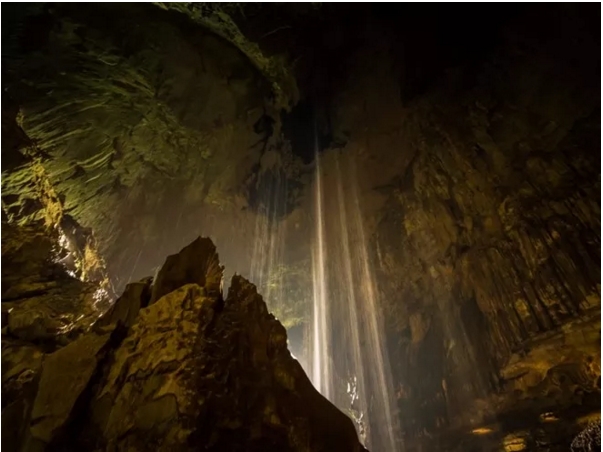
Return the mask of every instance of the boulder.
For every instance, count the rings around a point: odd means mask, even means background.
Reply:
[[[203,288],[194,284],[188,284],[161,298],[157,303],[141,310],[138,319],[115,354],[113,363],[106,379],[92,402],[91,407],[95,430],[103,432],[103,442],[108,449],[127,450],[187,450],[187,445],[207,396],[198,391],[197,380],[204,371],[202,364],[204,357],[199,342],[214,315],[213,306],[215,299],[207,297]]]
[[[315,390],[299,364],[288,352],[286,330],[270,313],[254,285],[238,275],[233,277],[228,297],[223,301],[220,287],[222,272],[215,248],[209,239],[199,238],[176,255],[170,256],[159,273],[153,288],[152,304],[142,309],[120,347],[116,350],[110,370],[90,404],[92,424],[87,431],[103,433],[99,443],[105,448],[140,450],[187,450],[203,445],[206,450],[326,450],[362,450],[352,422]],[[91,447],[83,434],[81,447]]]

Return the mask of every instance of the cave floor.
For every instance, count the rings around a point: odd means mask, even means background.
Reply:
[[[562,413],[544,413],[536,418],[529,414],[516,413],[495,423],[477,428],[469,432],[456,432],[440,438],[434,448],[424,450],[437,450],[449,452],[517,452],[523,451],[554,452],[565,452],[572,450],[571,445],[574,438],[588,426],[591,421],[600,424],[600,402],[595,395],[590,403],[586,403],[580,407],[575,407]]]

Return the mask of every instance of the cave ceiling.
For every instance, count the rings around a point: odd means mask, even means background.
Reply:
[[[396,5],[386,8],[324,4],[153,3],[76,5],[60,4],[13,5],[7,13],[15,20],[3,31],[2,188],[3,214],[21,223],[42,219],[52,225],[67,218],[95,236],[96,246],[117,286],[153,272],[167,253],[178,249],[200,233],[214,237],[228,271],[246,272],[253,257],[253,240],[272,192],[286,188],[287,196],[277,215],[292,238],[288,245],[292,275],[304,268],[307,240],[299,240],[311,227],[313,137],[324,155],[326,177],[332,176],[336,154],[351,156],[360,172],[359,196],[368,233],[388,283],[383,288],[389,294],[406,293],[411,300],[425,295],[435,278],[443,290],[462,281],[462,293],[473,294],[476,281],[463,268],[481,263],[490,248],[522,249],[530,267],[547,259],[541,251],[547,236],[530,248],[529,231],[546,222],[553,237],[578,218],[591,248],[598,243],[593,213],[599,210],[597,167],[601,161],[591,144],[599,129],[597,61],[592,59],[591,23],[584,13],[569,6],[547,11],[548,22],[541,24],[542,9],[517,6],[504,9],[442,7],[438,13],[415,5]],[[404,319],[409,305],[392,302],[396,318]],[[397,274],[417,275],[415,279],[401,281]],[[474,22],[470,12],[489,19]],[[579,259],[591,262],[586,250]]]
[[[64,214],[73,218],[83,227],[92,229],[111,274],[123,276],[133,263],[122,263],[126,253],[138,253],[143,243],[155,245],[157,253],[142,260],[162,259],[164,253],[180,243],[166,243],[161,231],[191,222],[207,227],[207,222],[225,212],[241,212],[241,222],[251,222],[244,212],[252,206],[251,193],[261,171],[278,171],[283,178],[299,176],[299,167],[274,129],[279,127],[279,110],[289,108],[295,101],[296,85],[283,61],[263,55],[256,44],[246,40],[226,12],[218,6],[177,4],[137,5],[124,6],[105,4],[87,8],[59,4],[14,8],[18,21],[3,64],[3,129],[12,141],[3,139],[4,172],[3,185],[4,212],[23,223],[46,216],[51,223]]]

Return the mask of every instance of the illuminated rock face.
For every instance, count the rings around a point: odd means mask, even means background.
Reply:
[[[151,304],[148,281],[131,285],[111,310],[85,333],[55,351],[17,337],[11,328],[3,332],[3,395],[11,398],[3,412],[3,425],[15,425],[5,444],[15,451],[21,446],[38,450],[146,450],[285,451],[363,451],[351,420],[342,413],[315,390],[299,364],[288,351],[286,330],[268,311],[255,286],[240,276],[233,277],[227,299],[212,285],[223,277],[215,248],[209,239],[198,239],[179,253],[168,257],[156,290],[171,288]]]
[[[32,225],[21,227],[3,223],[2,228],[2,260],[4,264],[2,272],[2,306],[3,320],[2,324],[13,337],[29,342],[42,343],[51,348],[65,344],[85,331],[97,319],[100,309],[105,308],[97,283],[83,282],[68,274],[65,265],[58,260],[58,236],[49,232],[40,226]]]

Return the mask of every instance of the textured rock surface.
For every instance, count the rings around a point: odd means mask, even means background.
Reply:
[[[145,307],[149,304],[151,297],[151,290],[152,278],[147,278],[138,282],[128,284],[123,293],[103,315],[96,324],[105,325],[120,323],[127,327],[132,326],[136,320],[139,312],[141,308]]]
[[[104,305],[103,290],[95,283],[81,281],[70,274],[69,265],[61,261],[64,253],[59,243],[58,233],[38,223],[22,226],[2,222],[2,231],[2,422],[3,428],[2,445],[9,450],[19,450],[18,445],[27,445],[25,450],[35,450],[36,439],[32,435],[29,425],[43,368],[48,353],[55,351],[61,352],[64,347],[86,334],[99,316]],[[57,391],[62,395],[73,379],[79,376],[73,373],[79,362],[75,361],[65,369],[58,366],[60,372],[70,372],[66,380],[45,383],[47,389]],[[45,438],[51,437],[53,428],[48,426]],[[43,421],[38,428],[46,428],[48,424]],[[78,392],[68,393],[77,398]],[[38,403],[38,411],[45,408]]]
[[[350,78],[337,90],[332,115],[333,135],[347,136],[345,147],[328,151],[323,159],[325,177],[334,177],[336,160],[332,154],[355,160],[367,229],[372,237],[373,253],[390,330],[389,339],[403,428],[409,447],[415,438],[428,438],[455,427],[466,432],[519,406],[576,406],[597,411],[600,369],[600,69],[592,57],[598,47],[597,26],[589,21],[586,12],[569,6],[547,10],[547,21],[537,20],[545,12],[537,7],[515,12],[484,57],[468,64],[461,61],[437,75],[428,88],[409,99],[400,80],[406,78],[398,56],[407,49],[376,26],[369,33],[369,43],[359,48],[349,63]],[[469,52],[479,47],[471,33],[458,32]]]
[[[33,437],[45,443],[51,443],[62,433],[68,421],[83,414],[75,412],[77,402],[81,399],[83,394],[90,384],[90,380],[97,371],[97,367],[107,351],[107,345],[111,337],[111,331],[102,334],[92,333],[85,335],[57,351],[49,355],[45,358],[37,392],[30,419],[30,429]]]
[[[83,8],[58,5],[13,9],[15,29],[8,33],[15,41],[3,60],[7,68],[4,85],[8,94],[3,101],[3,130],[12,136],[2,143],[10,171],[2,178],[4,211],[14,220],[26,221],[67,212],[84,228],[93,228],[99,249],[118,288],[149,273],[162,262],[168,250],[183,246],[211,226],[211,218],[226,211],[241,214],[246,227],[235,230],[253,231],[254,217],[244,218],[251,204],[246,196],[258,182],[263,154],[278,147],[281,160],[290,166],[278,171],[295,174],[295,161],[278,136],[271,137],[272,128],[278,129],[279,113],[272,104],[284,100],[285,90],[276,102],[269,82],[253,62],[229,41],[196,24],[185,14],[165,11],[153,5],[131,5],[125,9],[106,4]],[[225,228],[216,228],[222,242],[228,243],[235,234],[219,232]],[[226,14],[214,10],[211,16],[228,23]],[[23,45],[24,36],[35,36],[31,45]],[[275,72],[279,66],[269,58],[266,62]],[[238,47],[246,43],[236,38]]]
[[[150,297],[149,281],[130,284],[124,294],[90,331],[62,348],[45,355],[31,344],[3,337],[3,400],[9,403],[3,411],[3,425],[11,416],[17,428],[2,443],[12,450],[145,450],[284,451],[363,451],[352,421],[318,393],[288,349],[286,330],[268,311],[255,286],[240,276],[233,277],[228,297],[225,301],[220,290],[222,271],[214,245],[210,240],[200,238],[179,253],[168,258],[157,279],[159,299],[145,307]]]
[[[2,301],[3,325],[8,327],[6,332],[12,337],[51,346],[65,343],[88,329],[98,317],[104,302],[104,294],[97,284],[84,282],[70,275],[67,268],[60,260],[61,253],[58,236],[39,225],[32,224],[24,227],[2,223],[2,260],[4,264],[2,272]]]
[[[195,22],[200,24],[235,45],[267,79],[271,83],[273,94],[275,98],[275,109],[289,108],[298,101],[298,95],[296,82],[289,68],[285,67],[283,62],[277,58],[264,55],[258,45],[250,41],[239,29],[236,23],[229,15],[229,10],[236,12],[237,8],[242,10],[242,6],[237,4],[229,4],[221,5],[209,3],[174,2],[167,3],[155,2],[158,6],[165,9],[177,11],[189,17]]]
[[[3,435],[1,445],[9,450],[19,450],[19,445],[24,444],[29,436],[29,421],[36,393],[44,355],[43,351],[37,346],[27,342],[11,338],[3,334],[2,339],[2,413],[1,418]]]
[[[150,303],[155,302],[162,297],[187,283],[193,283],[205,288],[209,296],[216,297],[220,296],[222,289],[223,269],[220,265],[214,244],[210,239],[200,237],[184,248],[176,255],[169,256],[154,281]],[[200,259],[207,257],[206,262]]]
[[[600,422],[594,422],[588,425],[586,429],[581,432],[574,440],[571,444],[572,452],[586,451],[593,450],[597,450],[601,448],[601,426]]]
[[[287,349],[285,330],[267,311],[264,303],[251,284],[239,277],[234,277],[227,301],[223,302],[196,284],[188,284],[168,294],[141,312],[140,317],[116,353],[107,380],[91,403],[93,417],[108,448],[143,450],[189,450],[189,444],[203,445],[208,450],[361,450],[351,421],[318,394]]]

